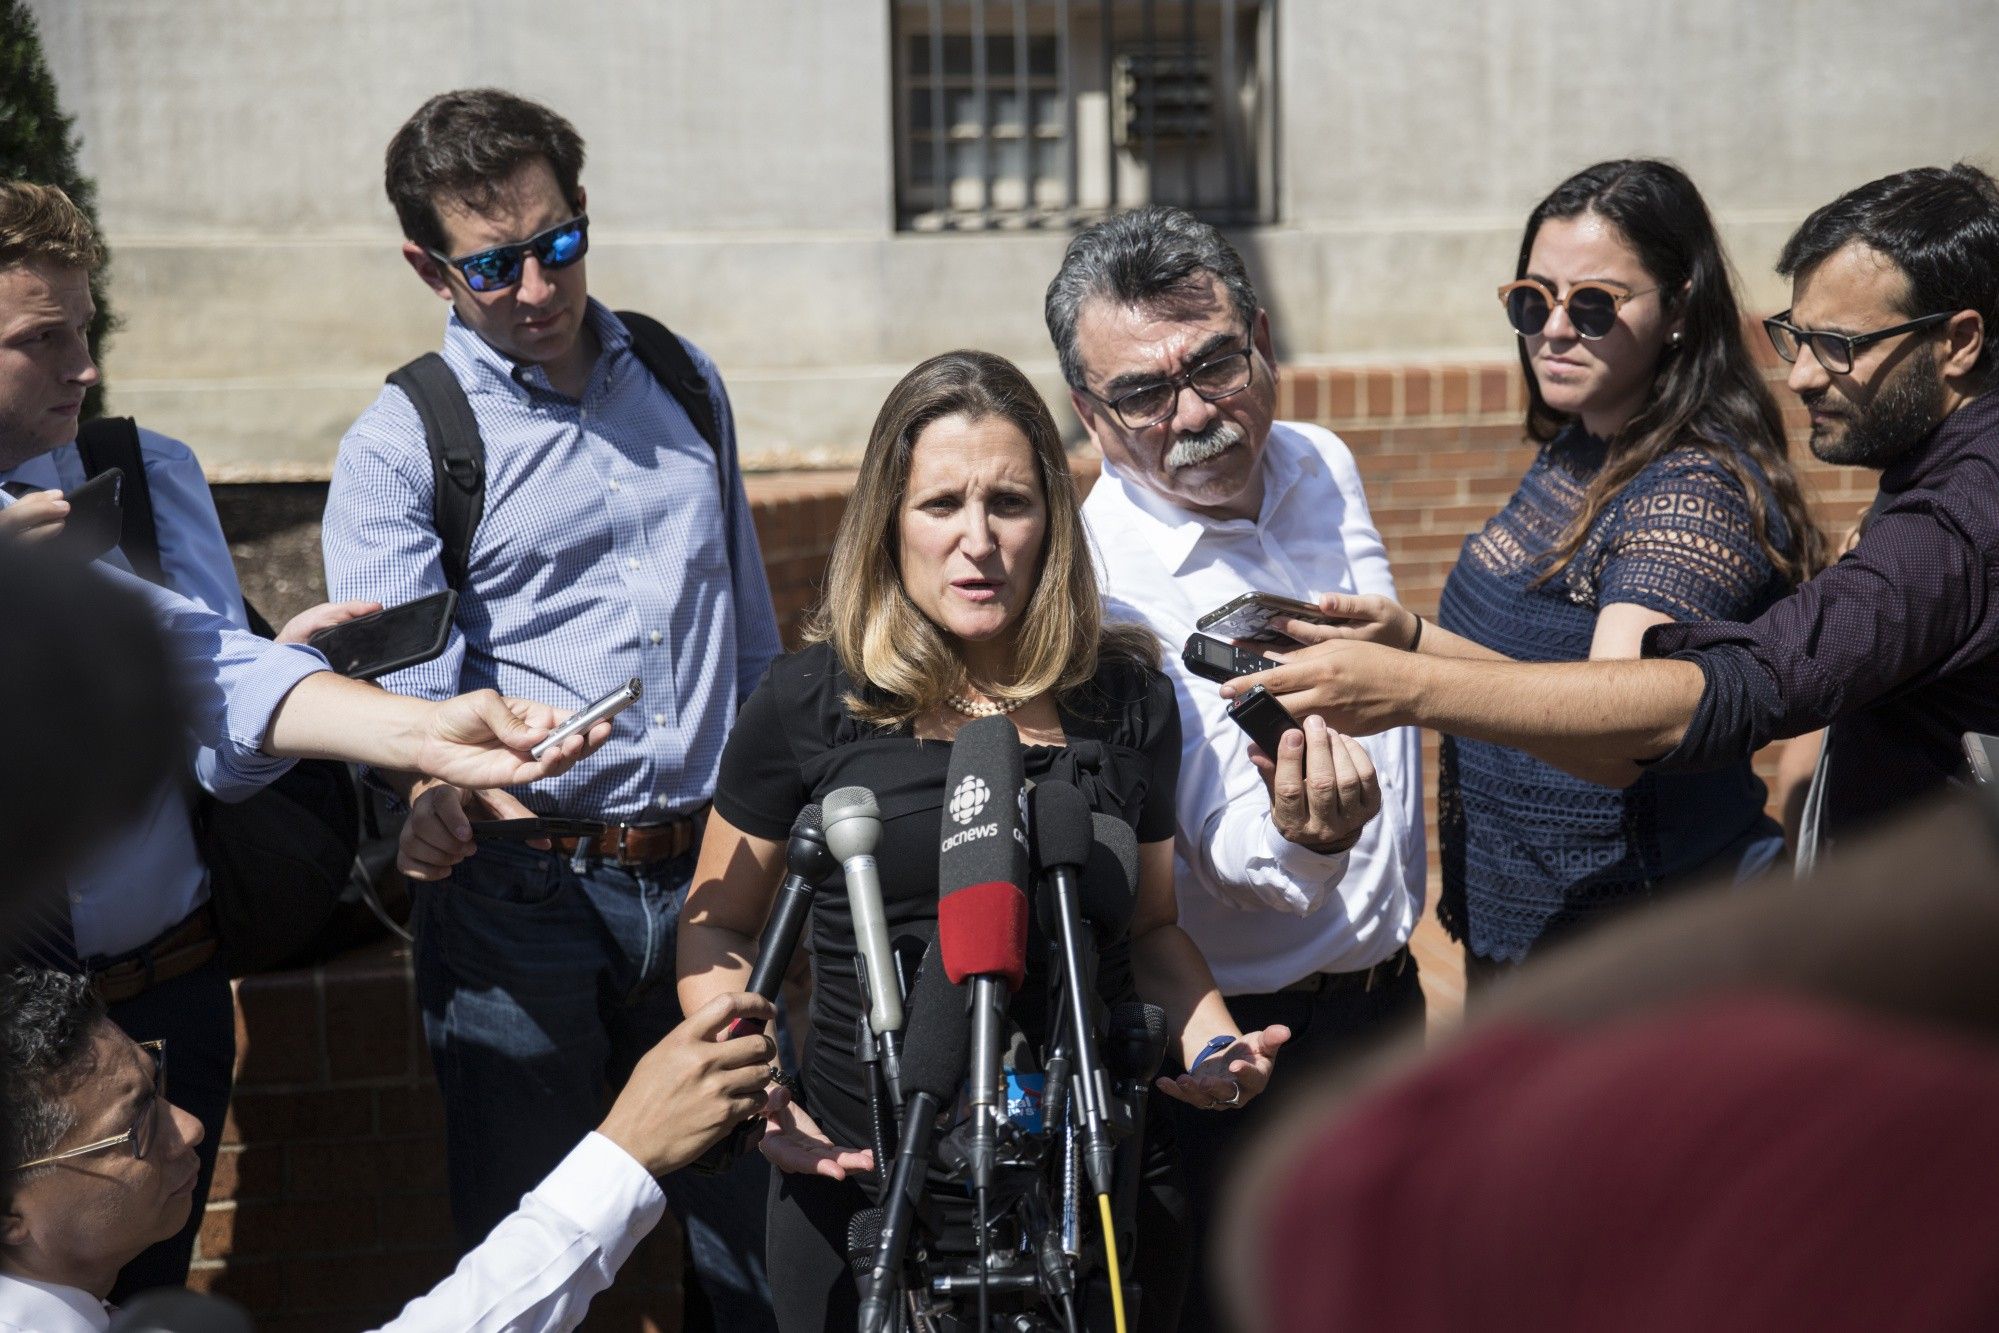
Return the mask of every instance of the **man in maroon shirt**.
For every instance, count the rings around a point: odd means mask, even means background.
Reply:
[[[1811,412],[1811,450],[1824,461],[1882,469],[1881,487],[1864,535],[1849,554],[1753,622],[1655,626],[1645,637],[1647,660],[1539,664],[1474,661],[1399,650],[1359,639],[1334,639],[1289,654],[1285,666],[1231,683],[1225,695],[1263,684],[1296,715],[1317,711],[1339,731],[1362,735],[1409,723],[1518,748],[1592,781],[1627,786],[1651,763],[1691,769],[1719,764],[1768,742],[1830,725],[1822,828],[1837,834],[1934,789],[1961,766],[1960,733],[1999,729],[1999,394],[1990,394],[1996,354],[1988,334],[1999,319],[1999,183],[1963,164],[1907,171],[1860,186],[1812,214],[1787,243],[1777,268],[1793,280],[1793,307],[1765,323],[1774,346],[1792,363],[1789,386]]]

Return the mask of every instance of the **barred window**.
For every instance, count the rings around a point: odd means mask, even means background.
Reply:
[[[1141,203],[1173,203],[1221,225],[1273,221],[1274,18],[1264,0],[893,0],[896,177],[899,225],[910,230],[1069,227]]]

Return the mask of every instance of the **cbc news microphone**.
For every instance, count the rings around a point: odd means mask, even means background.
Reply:
[[[995,716],[973,721],[958,730],[948,771],[939,863],[938,946],[945,967],[953,983],[972,982],[971,1090],[972,1133],[967,1154],[975,1190],[984,1190],[990,1183],[996,1150],[1002,1035],[1007,997],[1021,986],[1026,971],[1029,909],[1024,886],[1028,883],[1028,847],[1024,827],[1024,764],[1018,734],[1010,718]]]
[[[901,1099],[901,1030],[904,1024],[904,1012],[893,952],[888,937],[879,872],[874,853],[881,836],[881,816],[875,795],[866,787],[848,785],[825,796],[823,814],[826,839],[844,872],[852,922],[859,955],[866,969],[864,999],[871,1031],[880,1044],[885,1072],[894,1096]]]
[[[747,990],[775,1002],[810,914],[814,893],[839,868],[821,829],[821,806],[815,804],[804,807],[794,822],[786,850],[787,875],[777,891],[760,942]],[[753,1118],[712,1146],[692,1164],[698,1172],[720,1173],[746,1150],[750,1136],[761,1128],[761,1121]],[[763,1026],[758,1020],[737,1018],[725,1033],[725,1039],[741,1036]]]
[[[910,1022],[904,1050],[903,1082],[907,1096],[901,1140],[883,1198],[879,1231],[871,1266],[863,1269],[858,1326],[864,1333],[881,1333],[894,1303],[903,1259],[924,1186],[938,1114],[954,1104],[966,1074],[969,1040],[965,989],[953,983],[941,959],[941,946],[933,943],[919,968],[910,996]]]

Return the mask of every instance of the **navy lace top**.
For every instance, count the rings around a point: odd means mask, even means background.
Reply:
[[[1539,940],[1651,895],[1663,884],[1705,869],[1754,873],[1781,853],[1781,830],[1762,813],[1767,793],[1746,759],[1701,773],[1651,772],[1624,790],[1584,782],[1513,748],[1445,736],[1440,753],[1438,818],[1443,885],[1438,911],[1447,930],[1481,958],[1518,962]],[[1567,661],[1587,658],[1600,606],[1634,603],[1683,621],[1752,619],[1789,589],[1756,542],[1750,505],[1758,504],[1778,541],[1788,540],[1781,516],[1767,494],[1747,497],[1735,477],[1698,447],[1675,449],[1640,472],[1601,514],[1562,575],[1533,587],[1605,457],[1605,443],[1573,425],[1543,447],[1504,509],[1468,538],[1442,593],[1440,625],[1517,661]]]

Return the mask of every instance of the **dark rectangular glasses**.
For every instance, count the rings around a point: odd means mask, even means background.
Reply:
[[[1522,337],[1539,336],[1556,306],[1564,309],[1577,336],[1586,340],[1602,339],[1614,329],[1622,304],[1658,288],[1633,291],[1593,281],[1575,282],[1565,297],[1559,297],[1539,280],[1528,278],[1504,285],[1497,289],[1511,327]]]
[[[1252,379],[1251,347],[1246,344],[1242,348],[1210,357],[1183,373],[1158,382],[1142,385],[1107,399],[1102,399],[1128,430],[1141,430],[1172,417],[1181,388],[1192,388],[1197,395],[1209,402],[1219,401],[1243,390]]]
[[[1788,322],[1792,311],[1788,309],[1763,321],[1766,332],[1777,354],[1787,363],[1794,363],[1802,347],[1809,345],[1814,356],[1827,372],[1842,374],[1850,372],[1857,349],[1898,334],[1946,320],[1955,312],[1939,312],[1864,334],[1852,335],[1823,331],[1801,329]]]
[[[472,291],[485,293],[503,290],[519,283],[525,258],[531,252],[544,269],[563,268],[583,258],[587,251],[587,215],[579,215],[522,241],[495,247],[459,258],[452,258],[434,250],[427,251],[433,258],[458,270]]]

